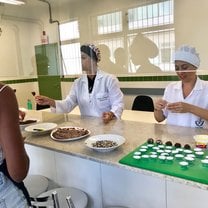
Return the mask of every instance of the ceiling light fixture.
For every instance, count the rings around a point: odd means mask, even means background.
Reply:
[[[17,5],[21,5],[25,4],[25,1],[21,0],[0,0],[0,3],[3,3]]]

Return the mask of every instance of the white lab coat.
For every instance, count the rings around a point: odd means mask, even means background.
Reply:
[[[184,102],[206,109],[208,109],[208,82],[203,80],[202,80],[198,77],[194,87],[191,93],[185,98],[184,99],[182,88],[182,82],[180,81],[174,82],[169,84],[166,88],[164,94],[163,99],[170,103],[177,102]],[[163,113],[164,115],[167,119],[166,123],[168,124],[175,125],[191,127],[195,127],[208,128],[208,121],[205,120],[193,114],[189,113],[173,113],[165,108],[164,110],[163,108]]]
[[[79,79],[75,80],[70,91],[69,95],[63,100],[55,100],[56,108],[51,108],[52,112],[61,113],[68,113],[74,109],[78,104],[81,114],[82,115],[89,116],[102,117],[103,112],[107,112],[112,111],[117,118],[121,118],[122,113],[124,108],[123,95],[119,87],[119,83],[117,78],[110,74],[104,72],[98,69],[94,84],[93,89],[91,93],[89,93],[88,88],[88,84],[87,75],[82,75]]]

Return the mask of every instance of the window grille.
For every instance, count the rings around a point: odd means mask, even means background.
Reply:
[[[81,58],[80,49],[80,45],[78,37],[79,38],[80,38],[79,29],[79,23],[76,19],[75,21],[71,21],[66,23],[60,24],[60,37],[61,43],[62,41],[61,47],[63,62],[63,75],[68,75],[81,74],[82,72],[81,67],[81,63],[80,56]]]
[[[109,58],[111,62],[115,64],[116,60],[114,54],[117,48],[122,48],[126,54],[125,63],[124,63],[127,68],[126,73],[133,73],[137,72],[137,68],[138,66],[132,63],[130,51],[130,47],[136,35],[140,33],[154,43],[158,48],[158,56],[149,59],[151,63],[158,67],[163,71],[173,71],[174,67],[172,61],[172,54],[175,48],[174,12],[174,0],[144,0],[133,7],[129,8],[121,8],[123,9],[101,14],[95,14],[97,15],[89,14],[92,18],[88,18],[91,24],[89,31],[91,31],[91,38],[96,45],[104,44],[109,48],[110,52]],[[61,47],[64,61],[64,75],[82,74],[80,58],[80,43],[79,22],[75,20],[60,25],[60,34],[62,43]],[[101,52],[101,67],[105,59],[105,55]],[[108,71],[107,67],[102,70]],[[108,72],[113,72],[110,68]],[[89,43],[89,40],[85,41]]]
[[[122,31],[122,13],[120,10],[119,12],[115,12],[103,15],[101,15],[97,16],[97,25],[98,33],[99,35],[103,34],[107,34],[111,33],[120,32]]]

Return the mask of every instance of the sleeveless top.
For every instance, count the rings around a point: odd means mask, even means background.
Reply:
[[[1,146],[0,147],[0,208],[27,208],[31,206],[31,203],[29,194],[23,182],[21,182],[19,183],[14,181],[10,176],[8,171],[6,162]],[[7,87],[7,85],[1,86],[0,93],[4,90],[3,89]]]
[[[2,150],[1,145],[0,148],[0,164],[2,164],[4,159],[3,151]],[[4,89],[8,86],[6,85],[5,85],[1,87],[0,92],[0,94],[3,90]]]

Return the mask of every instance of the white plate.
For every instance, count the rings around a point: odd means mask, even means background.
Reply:
[[[38,123],[38,124],[27,126],[25,129],[25,131],[33,134],[38,135],[45,134],[49,132],[58,126],[57,125],[56,123]]]
[[[77,137],[73,137],[61,139],[59,139],[53,136],[55,135],[53,135],[58,129],[58,128],[53,130],[50,135],[53,140],[61,142],[72,141],[76,140],[81,139],[90,135],[91,132],[90,131],[86,129],[81,127],[65,126],[63,127],[58,127],[61,129],[69,128],[73,128],[77,130],[86,130],[88,133],[84,135]]]
[[[25,127],[36,124],[39,122],[40,122],[40,120],[35,118],[28,118],[23,121],[25,122],[29,120],[33,120],[34,122],[22,124],[19,124],[20,126],[21,131],[24,131]]]
[[[119,135],[113,134],[103,134],[101,135],[96,135],[88,138],[85,142],[86,146],[90,148],[99,152],[108,152],[113,150],[117,148],[122,145],[125,141],[125,138]],[[97,147],[93,147],[93,143],[97,142],[95,141],[100,141],[103,140],[107,140],[112,141],[117,143],[117,145],[112,147],[103,148]]]

